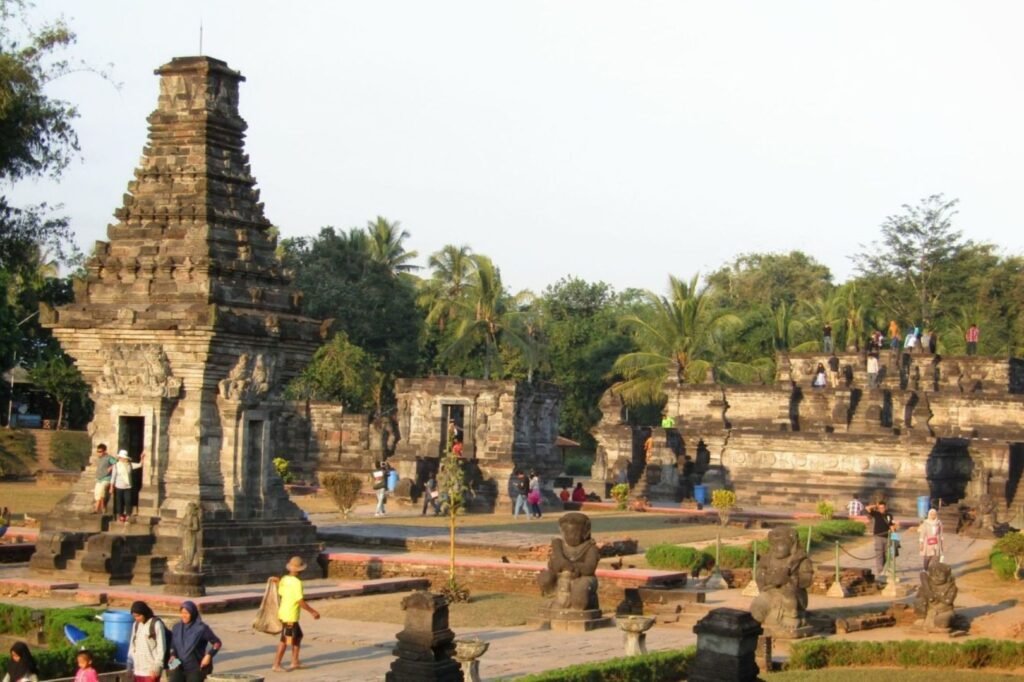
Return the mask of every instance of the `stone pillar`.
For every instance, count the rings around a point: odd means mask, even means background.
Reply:
[[[464,678],[460,664],[453,659],[455,634],[448,628],[448,608],[446,600],[442,596],[423,591],[416,591],[402,600],[402,607],[405,612],[405,628],[396,635],[398,642],[393,654],[397,656],[385,678],[386,682],[463,682]]]
[[[690,682],[752,682],[757,679],[759,671],[756,659],[758,637],[763,633],[762,628],[749,612],[728,608],[719,608],[711,611],[694,626],[693,630],[698,636],[697,653],[693,664],[689,667],[687,678]]]

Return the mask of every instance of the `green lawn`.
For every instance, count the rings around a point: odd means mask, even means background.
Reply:
[[[830,669],[811,671],[800,671],[766,674],[762,672],[761,677],[767,682],[883,682],[894,680],[901,682],[969,682],[1002,679],[1020,679],[1015,675],[1004,672],[994,672],[990,673],[971,671],[933,670],[917,670],[882,668],[830,668]]]
[[[33,516],[37,516],[52,511],[56,504],[68,494],[70,488],[66,486],[45,485],[32,482],[0,482],[0,506],[6,506],[15,517],[27,513]]]

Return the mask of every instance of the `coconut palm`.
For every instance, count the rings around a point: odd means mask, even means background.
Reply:
[[[707,288],[698,288],[698,276],[694,276],[688,283],[670,275],[669,296],[660,296],[649,291],[645,293],[646,305],[636,313],[628,315],[622,320],[633,332],[635,341],[640,350],[622,355],[614,362],[613,371],[625,378],[615,386],[623,399],[632,404],[656,402],[662,398],[662,383],[672,371],[679,382],[695,383],[702,381],[716,365],[730,374],[729,362],[723,357],[723,335],[739,327],[743,322],[737,315],[713,310]]]
[[[368,246],[371,257],[374,261],[388,268],[393,274],[408,273],[420,267],[409,263],[418,256],[418,252],[406,250],[402,243],[411,235],[405,230],[400,228],[400,221],[391,222],[379,215],[376,220],[367,222],[366,233],[369,238]]]
[[[417,301],[427,312],[426,321],[428,325],[437,325],[439,330],[443,332],[447,324],[455,319],[458,311],[458,303],[469,284],[470,275],[475,267],[471,257],[471,248],[465,245],[456,246],[449,244],[429,257],[428,264],[432,272],[431,277],[421,281]]]
[[[481,255],[471,255],[473,267],[463,296],[456,302],[456,325],[451,343],[440,352],[441,358],[468,354],[481,345],[484,349],[484,378],[489,380],[492,371],[499,372],[501,363],[499,349],[500,343],[508,343],[528,356],[530,352],[530,341],[519,322],[520,315],[511,306],[502,283],[499,270],[488,257]]]

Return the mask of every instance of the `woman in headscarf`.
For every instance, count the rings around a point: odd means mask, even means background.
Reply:
[[[166,643],[165,625],[159,618],[155,617],[150,607],[144,601],[135,601],[130,608],[130,612],[134,619],[128,651],[128,662],[133,674],[133,682],[160,682],[164,666]]]
[[[38,668],[26,643],[18,641],[10,648],[10,660],[7,666],[7,670],[2,682],[38,682]]]
[[[926,518],[918,528],[919,540],[919,553],[922,558],[923,570],[927,571],[932,561],[942,561],[944,552],[943,531],[942,524],[935,509],[930,509]]]
[[[181,608],[181,621],[172,628],[171,659],[168,665],[169,673],[169,682],[202,682],[212,671],[212,659],[223,644],[206,623],[202,621],[195,603],[191,601],[184,601]]]

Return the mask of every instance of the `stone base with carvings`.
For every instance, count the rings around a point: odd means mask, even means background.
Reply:
[[[164,575],[165,584],[164,589],[164,593],[193,597],[204,596],[206,593],[203,574],[198,572],[181,572],[177,570],[167,571]]]
[[[578,610],[556,608],[543,608],[538,616],[529,620],[528,624],[542,630],[551,630],[567,632],[584,632],[605,627],[610,627],[613,622],[612,618],[603,616],[602,612],[598,609]]]

